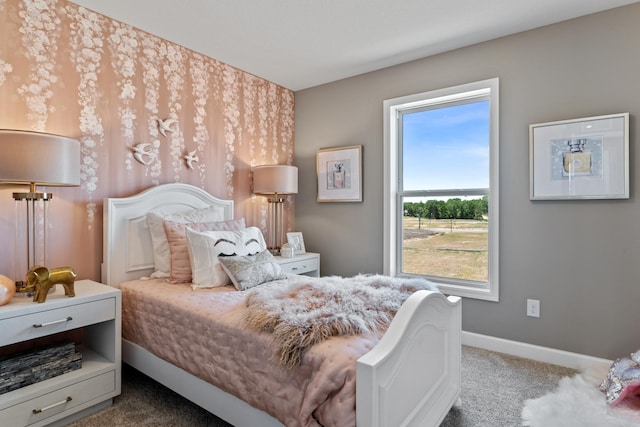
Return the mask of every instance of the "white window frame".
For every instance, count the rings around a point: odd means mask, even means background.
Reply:
[[[477,282],[449,279],[440,281],[429,278],[436,282],[443,293],[465,297],[499,302],[499,120],[499,78],[485,80],[437,90],[385,100],[384,107],[384,273],[391,276],[403,275],[398,264],[401,258],[402,242],[402,227],[397,221],[402,219],[402,209],[399,191],[400,185],[399,166],[400,156],[398,118],[399,112],[424,106],[443,104],[460,100],[489,95],[490,103],[490,132],[489,152],[490,160],[489,183],[489,218],[488,245],[489,249],[488,282],[483,286],[479,286]]]

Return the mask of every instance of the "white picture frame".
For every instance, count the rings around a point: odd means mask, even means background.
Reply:
[[[305,254],[306,253],[303,235],[301,232],[287,232],[287,242],[290,247],[294,248],[294,254],[297,255]]]
[[[629,199],[629,113],[615,114],[529,125],[530,157],[530,200],[605,199]]]

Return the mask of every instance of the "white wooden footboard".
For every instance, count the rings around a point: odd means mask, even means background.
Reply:
[[[356,389],[357,427],[438,426],[459,397],[461,389],[461,302],[459,297],[447,297],[436,292],[418,291],[409,298],[398,312],[388,330],[380,341],[373,349],[358,360]]]

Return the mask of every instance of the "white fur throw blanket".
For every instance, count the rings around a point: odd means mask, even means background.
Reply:
[[[246,299],[246,309],[243,318],[249,328],[261,331],[272,333],[277,344],[280,362],[287,368],[293,368],[300,363],[303,352],[309,347],[333,336],[381,333],[386,329],[402,304],[411,294],[418,290],[438,290],[434,284],[422,279],[404,279],[378,275],[359,275],[352,278],[332,277],[298,279],[290,285],[282,281],[278,281],[256,287],[249,292]]]

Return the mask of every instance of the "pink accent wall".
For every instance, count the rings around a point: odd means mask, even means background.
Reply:
[[[81,144],[81,186],[73,188],[47,188],[54,196],[49,209],[49,267],[73,266],[80,277],[99,280],[102,257],[102,210],[104,198],[128,196],[155,185],[172,182],[193,184],[220,198],[232,198],[236,205],[236,217],[244,216],[249,225],[256,225],[266,231],[267,203],[264,197],[252,195],[250,189],[250,167],[262,164],[292,164],[294,154],[294,95],[290,90],[64,0],[0,0],[0,128],[42,131],[77,138]],[[15,278],[15,208],[11,192],[27,190],[21,187],[0,186],[0,273]],[[293,230],[294,199],[291,195],[286,205],[285,229]],[[165,137],[159,132],[158,119],[175,121]],[[198,159],[190,170],[184,158],[189,153]],[[135,145],[142,151],[139,162],[134,155]]]

